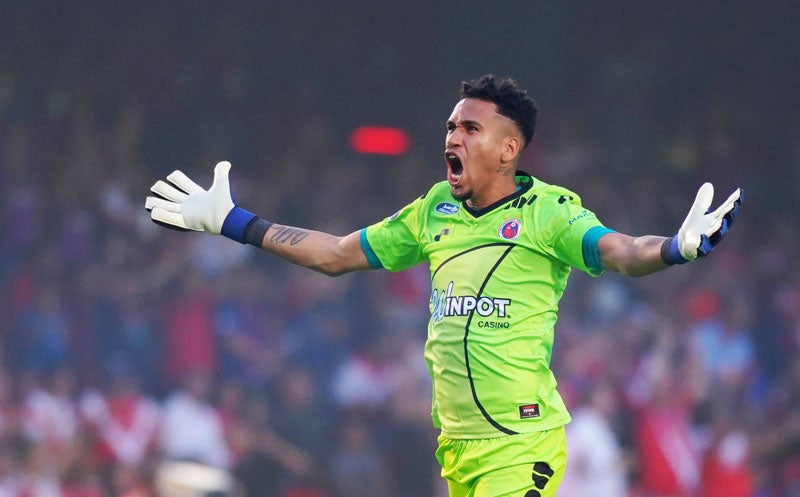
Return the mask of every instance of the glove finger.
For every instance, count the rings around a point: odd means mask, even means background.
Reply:
[[[169,224],[166,223],[162,221],[150,218],[156,224],[165,228],[167,228],[176,231],[184,232],[188,232],[192,230],[190,230],[186,228],[183,228]]]
[[[726,214],[725,213],[724,219],[728,220],[729,224],[731,224],[737,215],[740,208],[741,203],[738,199],[734,204],[733,208]]]
[[[151,188],[151,191],[164,198],[178,203],[182,203],[186,199],[188,195],[162,180],[158,180]]]
[[[722,239],[726,234],[729,228],[730,224],[727,218],[723,218],[721,226],[718,230],[708,237],[712,247],[716,246]]]
[[[709,217],[709,223],[706,228],[702,233],[703,234],[710,237],[720,230],[723,225],[723,218],[716,219]]]
[[[211,189],[215,189],[219,188],[224,190],[230,193],[229,174],[231,166],[230,162],[224,161],[218,163],[215,167],[214,174],[214,180]]]
[[[712,233],[709,238],[712,247],[717,245],[727,233],[740,208],[742,197],[742,191],[740,187],[727,199],[725,203],[717,209],[722,215],[722,220],[719,229]],[[731,204],[727,211],[726,210],[727,204]]]
[[[180,213],[172,212],[162,209],[158,207],[154,207],[150,213],[152,221],[162,223],[170,228],[175,228],[183,230],[189,230],[185,224],[184,220]]]
[[[735,209],[740,203],[741,189],[738,189],[732,193],[718,208],[709,215],[715,218],[723,218]]]
[[[741,193],[741,189],[736,189],[718,208],[706,215],[705,219],[708,223],[704,232],[708,236],[712,236],[718,232],[725,225],[726,232],[735,213],[731,214],[734,210],[738,208]],[[722,222],[727,219],[726,223]]]
[[[740,209],[741,204],[743,199],[743,193],[740,187],[734,194],[738,192],[738,198],[734,201],[732,209],[727,213],[725,214],[724,218],[728,220],[728,225],[730,226],[737,215]]]
[[[699,188],[694,202],[690,210],[689,217],[696,218],[705,214],[708,210],[713,200],[714,192],[713,184],[706,182]]]
[[[173,184],[178,188],[188,194],[193,194],[206,191],[187,176],[181,170],[175,170],[167,176],[167,180]]]
[[[153,208],[157,208],[172,212],[180,213],[180,204],[162,198],[154,197],[147,197],[145,207],[148,211],[152,210]]]

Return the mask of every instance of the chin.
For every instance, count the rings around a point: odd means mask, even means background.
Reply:
[[[463,202],[471,198],[472,194],[472,190],[462,190],[458,191],[453,187],[451,185],[451,193],[454,198],[459,201]]]

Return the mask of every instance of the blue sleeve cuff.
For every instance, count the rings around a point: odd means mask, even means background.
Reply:
[[[594,226],[585,233],[582,240],[582,252],[585,265],[590,269],[593,274],[601,274],[606,269],[602,266],[598,246],[598,242],[600,238],[606,234],[615,232],[615,230],[602,226]]]
[[[248,211],[237,206],[235,206],[228,214],[225,219],[221,228],[221,234],[226,237],[244,244],[246,243],[245,236],[247,224],[258,216]]]
[[[369,264],[373,269],[379,269],[384,268],[382,264],[367,240],[366,231],[366,227],[360,231],[360,243]]]

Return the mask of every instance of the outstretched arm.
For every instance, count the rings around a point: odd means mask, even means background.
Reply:
[[[331,276],[335,276],[357,270],[371,269],[360,243],[360,230],[341,237],[322,232],[280,225],[272,224],[264,236],[260,247],[288,261]]]
[[[643,276],[667,268],[668,264],[661,258],[661,247],[667,238],[659,236],[647,236],[635,237],[619,233],[608,233],[600,238],[598,242],[598,248],[602,265],[607,270],[618,272],[631,276]]]
[[[658,271],[675,264],[682,264],[700,257],[707,256],[726,234],[738,212],[742,199],[742,192],[740,188],[735,191],[714,211],[710,210],[714,192],[713,187],[710,183],[705,183],[701,187],[691,208],[678,233],[672,237],[648,236],[634,237],[618,233],[609,233],[601,237],[598,242],[598,249],[602,265],[605,269],[615,271],[632,276],[642,276]]]
[[[213,185],[206,191],[180,171],[175,171],[166,177],[166,181],[160,180],[150,187],[155,196],[147,197],[145,206],[154,222],[169,228],[187,231],[202,231],[225,236],[241,243],[248,243],[264,249],[290,262],[333,276],[356,270],[371,268],[361,246],[359,231],[341,237],[321,232],[286,226],[271,223],[236,205],[230,191],[229,178],[230,162],[219,162],[215,168]]]

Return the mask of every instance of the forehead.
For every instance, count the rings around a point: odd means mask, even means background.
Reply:
[[[478,99],[470,98],[464,98],[456,104],[450,116],[449,120],[455,122],[459,122],[467,120],[481,122],[485,122],[502,116],[496,112],[496,106],[494,103]]]

